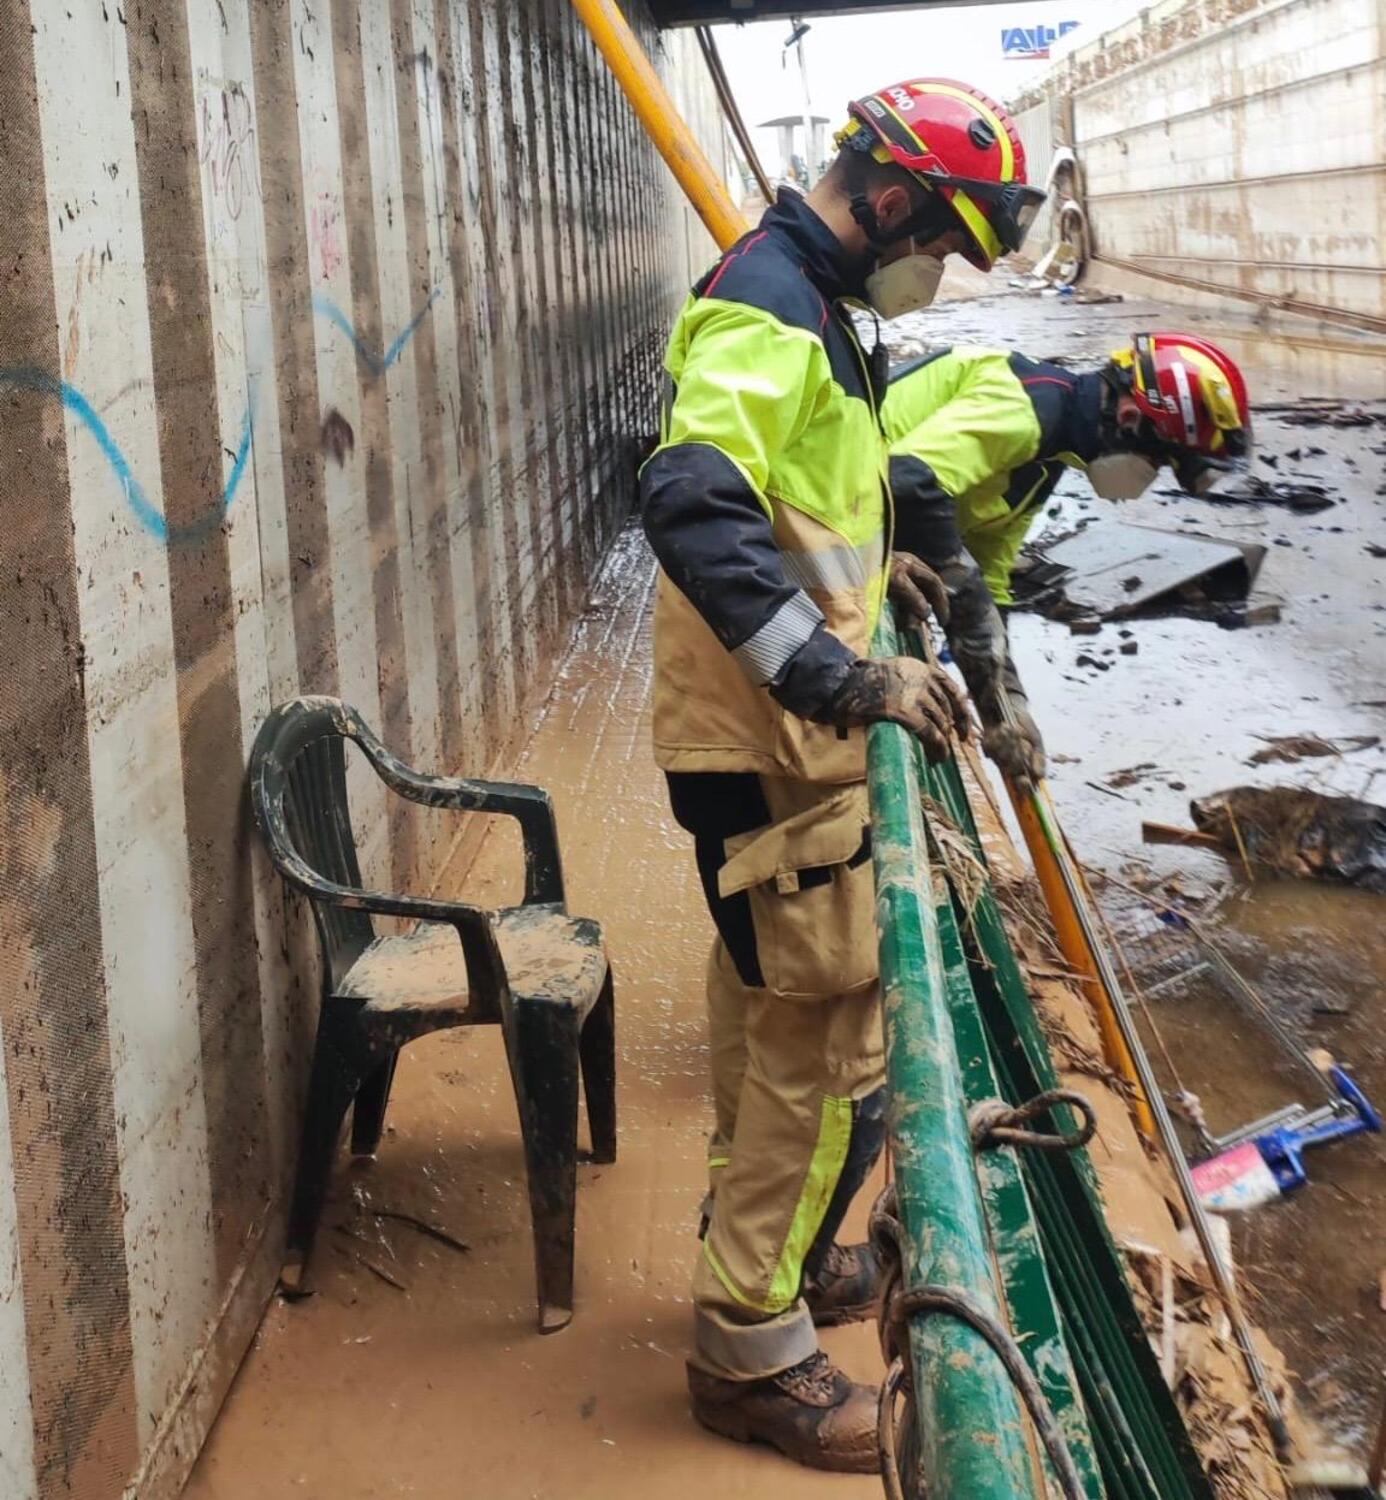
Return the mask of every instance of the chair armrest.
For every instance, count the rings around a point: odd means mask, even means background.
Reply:
[[[520,823],[525,855],[525,904],[553,904],[567,910],[556,824],[550,797],[542,788],[524,784],[431,776],[412,770],[377,742],[371,757],[379,776],[398,796],[431,807],[513,817]]]
[[[495,936],[492,913],[483,908],[455,902],[441,902],[413,896],[360,890],[324,879],[291,848],[281,843],[272,850],[279,873],[291,885],[313,900],[374,914],[450,925],[458,932],[471,995],[493,997],[498,1005],[509,993],[508,977]]]

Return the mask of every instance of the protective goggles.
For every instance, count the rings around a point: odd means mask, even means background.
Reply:
[[[1043,189],[1016,182],[997,182],[985,179],[975,179],[920,170],[916,175],[931,186],[957,189],[965,193],[977,203],[986,206],[986,217],[1002,248],[1010,253],[1019,251],[1047,196]]]

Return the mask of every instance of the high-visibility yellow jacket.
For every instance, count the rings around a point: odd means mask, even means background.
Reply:
[[[896,546],[932,561],[945,562],[950,547],[938,540],[938,531],[953,523],[962,545],[977,563],[993,598],[1000,604],[1011,604],[1010,576],[1026,533],[1050,496],[1066,465],[1082,467],[1095,455],[1100,438],[1103,382],[1099,372],[1079,374],[1020,355],[980,348],[958,347],[938,353],[893,372],[881,419],[890,445],[890,478],[896,506]]]
[[[864,777],[864,734],[813,721],[824,713],[855,659],[868,653],[887,578],[889,492],[886,448],[876,410],[885,383],[864,353],[840,298],[855,288],[837,238],[798,196],[784,191],[756,230],[737,243],[694,288],[676,322],[664,360],[669,383],[660,444],[641,471],[642,517],[661,567],[655,621],[654,742],[658,764],[673,772],[751,772],[823,782],[855,781]]]

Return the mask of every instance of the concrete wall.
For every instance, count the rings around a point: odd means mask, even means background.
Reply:
[[[1386,333],[1386,4],[1381,0],[1167,0],[1073,55],[1046,80],[1042,93],[1066,101],[1086,182],[1086,203],[1099,259],[1163,280],[1172,291],[1213,292],[1255,305],[1270,305],[1352,327]]]
[[[656,423],[657,364],[670,313],[710,251],[563,0],[0,0],[0,496],[4,623],[0,648],[0,1495],[6,1500],[170,1495],[179,1486],[272,1287],[316,993],[305,921],[268,872],[248,824],[243,771],[257,725],[272,702],[306,690],[348,698],[405,758],[425,767],[485,771],[548,684],[554,651],[632,494],[632,456]],[[368,880],[418,889],[434,884],[457,828],[388,808],[377,785],[352,783]],[[705,126],[710,118],[691,38],[677,36],[659,54]]]

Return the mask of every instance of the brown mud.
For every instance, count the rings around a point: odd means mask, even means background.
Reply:
[[[1022,613],[1010,619],[1014,652],[1051,755],[1051,787],[1067,832],[1089,866],[1198,893],[1234,957],[1299,1039],[1347,1062],[1379,1109],[1386,1101],[1386,907],[1383,896],[1307,882],[1259,878],[1249,887],[1235,855],[1140,845],[1142,819],[1188,826],[1190,799],[1237,784],[1292,785],[1377,802],[1386,800],[1386,749],[1379,745],[1297,763],[1249,762],[1275,736],[1312,735],[1335,740],[1382,734],[1386,719],[1386,563],[1369,549],[1386,541],[1386,363],[1380,343],[1338,332],[1286,341],[1250,324],[1140,299],[1092,306],[991,290],[991,284],[969,272],[944,282],[960,295],[904,329],[910,343],[985,343],[1093,366],[1140,328],[1186,328],[1222,344],[1244,364],[1255,415],[1259,475],[1324,484],[1338,503],[1313,515],[1172,496],[1165,477],[1141,500],[1106,507],[1075,474],[1061,483],[1045,523],[1058,533],[1086,516],[1203,533],[1269,548],[1250,603],[1282,603],[1281,623],[1231,631],[1188,618],[1144,619],[1105,625],[1097,636],[1073,636],[1065,625]],[[1386,1258],[1386,1137],[1362,1136],[1309,1153],[1307,1187],[1234,1223],[1234,1245],[1263,1326],[1287,1355],[1302,1406],[1335,1440],[1363,1455],[1386,1375],[1386,1318],[1378,1290]],[[1221,995],[1157,1003],[1156,1018],[1185,1082],[1200,1096],[1216,1132],[1249,1121],[1305,1094],[1303,1077],[1286,1069],[1264,1031]],[[1303,402],[1337,401],[1374,419],[1362,426],[1303,425]],[[1140,927],[1142,912],[1117,893],[1108,902],[1118,929]]]

